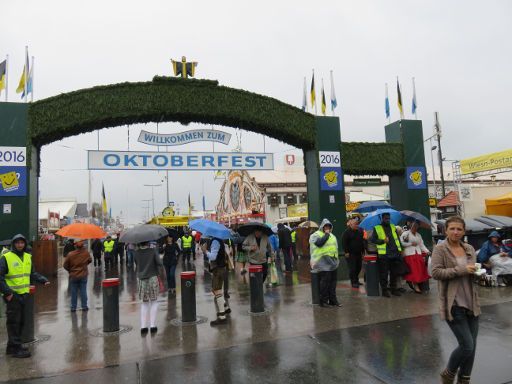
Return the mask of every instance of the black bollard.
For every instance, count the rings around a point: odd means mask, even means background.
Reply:
[[[120,327],[119,326],[119,278],[110,278],[102,280],[103,294],[103,332],[114,332],[119,331]]]
[[[316,271],[312,270],[310,276],[311,274],[311,283],[312,303],[314,305],[319,305],[320,303],[320,289],[318,271]]]
[[[196,313],[196,306],[195,283],[195,279],[196,273],[193,271],[187,271],[185,272],[181,272],[180,276],[181,278],[181,294],[182,316],[182,322],[194,322],[197,320]]]
[[[366,288],[367,296],[380,296],[379,277],[379,270],[377,260],[377,256],[373,255],[364,255],[365,268],[366,284]]]
[[[260,265],[250,265],[248,269],[249,270],[250,284],[250,313],[259,313],[264,312],[263,287],[262,274],[263,267]]]
[[[34,328],[34,302],[35,286],[31,285],[29,294],[24,295],[24,322],[21,337],[22,343],[27,343],[35,341]]]

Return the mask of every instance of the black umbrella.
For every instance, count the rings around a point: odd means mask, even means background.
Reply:
[[[125,243],[131,243],[135,244],[150,241],[157,240],[165,236],[168,236],[168,232],[166,228],[162,226],[158,225],[150,224],[143,224],[130,229],[125,232],[121,234],[119,241]]]
[[[255,222],[251,222],[240,226],[237,231],[240,235],[245,236],[247,236],[253,233],[257,230],[259,230],[268,236],[270,236],[273,234],[272,229],[265,224],[263,223]]]

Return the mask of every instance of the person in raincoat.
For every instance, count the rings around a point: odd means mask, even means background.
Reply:
[[[332,232],[332,223],[327,219],[323,219],[318,230],[311,235],[309,240],[310,246],[311,260],[310,262],[312,270],[318,272],[320,289],[320,307],[331,306],[341,306],[336,295],[337,271],[339,264],[338,245],[336,237]]]

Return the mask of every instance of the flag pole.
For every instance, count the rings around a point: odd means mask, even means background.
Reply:
[[[30,57],[32,58],[31,71],[32,75],[31,77],[29,72],[29,81],[31,81],[31,102],[33,102],[34,96],[34,56]],[[28,80],[27,82],[27,89],[28,87]]]
[[[28,63],[29,65],[28,56],[28,46],[25,46],[25,54],[26,52],[25,58],[24,73],[25,77],[24,88],[24,101],[27,102],[28,98],[27,92],[28,88],[28,79],[29,69],[27,65]]]
[[[7,53],[6,58],[6,66],[5,83],[5,102],[9,101],[8,100],[8,80],[9,62],[9,56]]]

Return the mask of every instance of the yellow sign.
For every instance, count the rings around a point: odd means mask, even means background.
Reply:
[[[349,212],[353,211],[359,207],[360,203],[358,202],[347,202],[346,205],[346,211]]]
[[[15,171],[11,172],[9,172],[2,174],[0,174],[0,179],[1,185],[4,191],[7,192],[19,189],[19,181]]]
[[[422,172],[418,170],[416,170],[410,174],[410,178],[414,185],[417,186],[421,185],[422,183]]]
[[[437,208],[437,199],[435,198],[429,198],[429,207],[435,208],[436,206]]]
[[[287,207],[287,213],[288,217],[308,217],[308,207],[307,203],[303,203],[305,204],[301,204],[291,205]]]
[[[461,160],[460,164],[461,168],[461,174],[464,175],[486,171],[512,167],[512,150],[508,150],[494,153],[468,159]]]
[[[338,182],[338,172],[334,171],[330,171],[326,173],[325,172],[324,179],[327,183],[328,186],[331,187],[337,186]]]

